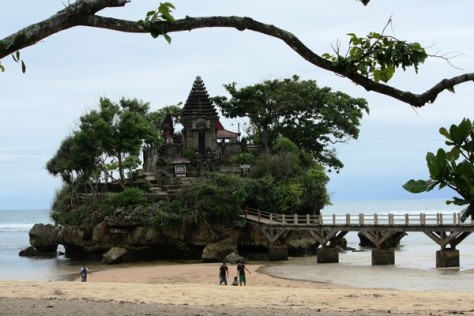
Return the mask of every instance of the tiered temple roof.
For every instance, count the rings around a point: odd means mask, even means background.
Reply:
[[[208,93],[200,76],[197,76],[194,82],[191,90],[187,100],[183,108],[181,116],[181,120],[183,123],[191,121],[198,119],[207,119],[218,120],[218,113],[212,105],[210,101]]]

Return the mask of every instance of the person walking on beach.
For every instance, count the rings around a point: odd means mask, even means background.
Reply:
[[[246,286],[246,278],[245,271],[246,271],[250,274],[252,273],[245,267],[244,260],[243,260],[237,264],[237,271],[239,278],[239,283],[241,287],[243,283],[244,286]]]
[[[220,278],[220,284],[221,286],[223,282],[226,286],[227,284],[227,279],[229,275],[228,267],[227,266],[225,260],[220,267],[219,280]]]
[[[80,271],[81,277],[81,282],[87,282],[87,276],[89,273],[92,277],[92,274],[86,266],[84,263],[83,266]]]

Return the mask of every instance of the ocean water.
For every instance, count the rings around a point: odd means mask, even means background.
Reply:
[[[78,271],[81,263],[71,261],[63,256],[58,256],[54,258],[44,258],[36,257],[32,258],[19,256],[19,251],[26,248],[30,245],[28,233],[35,223],[51,223],[48,210],[0,210],[0,280],[49,280],[64,279]],[[57,250],[64,250],[60,248]]]
[[[439,246],[423,233],[410,233],[401,240],[401,244],[395,251],[395,265],[387,266],[371,266],[371,249],[363,249],[358,245],[359,241],[356,232],[350,232],[346,237],[349,246],[359,250],[355,252],[349,251],[339,255],[339,263],[331,264],[317,264],[315,256],[291,258],[287,261],[270,263],[262,272],[278,277],[356,287],[379,288],[389,288],[409,290],[474,290],[474,234],[467,237],[457,248],[460,252],[460,268],[437,269],[435,257]],[[73,279],[77,277],[82,262],[72,261],[62,256],[51,258],[31,258],[18,256],[19,251],[29,246],[28,232],[35,223],[51,223],[48,210],[0,210],[0,280],[44,280]],[[444,200],[401,200],[390,201],[336,202],[322,211],[324,215],[336,214],[341,215],[350,214],[356,217],[358,213],[368,214],[403,214],[407,213],[416,214],[423,212],[427,214],[441,212],[448,214],[461,211],[462,207],[445,205]],[[86,262],[94,272],[105,267],[97,263]]]

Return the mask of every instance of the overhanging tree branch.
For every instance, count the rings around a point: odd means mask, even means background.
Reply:
[[[32,46],[41,40],[54,34],[76,26],[87,26],[131,33],[145,33],[166,34],[204,28],[234,28],[240,31],[249,30],[279,39],[310,63],[318,67],[345,77],[368,90],[389,96],[416,107],[421,107],[428,103],[434,102],[439,94],[445,90],[452,90],[455,85],[474,80],[474,73],[469,73],[451,78],[442,80],[424,93],[416,94],[409,91],[404,91],[388,85],[374,81],[343,66],[335,65],[330,61],[323,58],[311,50],[294,35],[273,25],[265,24],[248,17],[226,16],[203,17],[178,19],[174,22],[158,21],[146,27],[142,23],[99,16],[95,14],[105,8],[124,6],[132,0],[79,0],[44,21],[29,26],[7,37],[0,41],[0,59],[26,47]]]

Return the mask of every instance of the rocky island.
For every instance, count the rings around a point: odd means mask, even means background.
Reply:
[[[20,255],[34,255],[55,252],[59,243],[64,246],[67,257],[80,260],[98,260],[108,264],[140,260],[163,259],[199,260],[209,262],[226,260],[232,263],[242,257],[257,259],[279,260],[290,255],[305,255],[314,254],[318,246],[316,239],[308,233],[294,231],[288,235],[282,256],[274,253],[269,257],[269,243],[259,228],[244,221],[240,216],[245,208],[262,207],[274,208],[283,199],[294,199],[294,205],[286,210],[279,208],[282,212],[318,213],[323,205],[329,201],[325,187],[328,179],[320,165],[290,141],[283,137],[273,143],[271,148],[241,138],[240,132],[225,130],[201,78],[198,76],[181,111],[162,113],[162,118],[154,125],[162,142],[147,144],[142,148],[143,158],[142,168],[134,170],[129,178],[122,181],[97,182],[83,181],[82,176],[87,173],[74,166],[65,166],[63,153],[67,151],[68,156],[85,154],[71,151],[64,143],[47,167],[51,173],[61,175],[66,184],[56,197],[52,210],[52,217],[57,225],[36,225],[30,232],[31,247]],[[174,122],[182,123],[182,132],[175,133]],[[101,114],[111,106],[102,100]],[[80,119],[88,128],[92,125],[86,117]],[[296,199],[288,191],[299,189]],[[72,171],[77,173],[76,179],[71,180]]]

